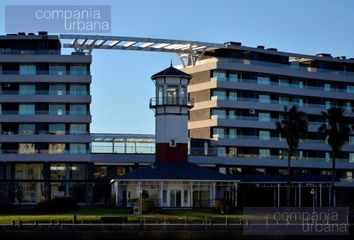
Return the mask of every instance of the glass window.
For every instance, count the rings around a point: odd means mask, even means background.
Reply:
[[[20,67],[20,75],[35,75],[36,73],[36,65],[25,64],[21,64]]]
[[[65,95],[66,93],[66,88],[65,84],[50,84],[49,87],[49,94],[52,95]]]
[[[259,102],[262,103],[270,103],[270,96],[268,95],[260,94],[259,97]]]
[[[229,110],[229,119],[236,119],[237,118],[236,111],[234,110]]]
[[[238,75],[239,74],[235,74],[231,73],[229,75],[229,81],[233,82],[237,82],[239,78]]]
[[[268,122],[270,121],[270,114],[268,113],[264,113],[260,112],[259,111],[258,116],[259,121]]]
[[[226,117],[226,110],[218,109],[213,109],[212,112],[212,118],[223,119],[227,118]]]
[[[126,174],[126,168],[123,166],[118,166],[116,170],[116,174],[119,176],[122,176]]]
[[[289,84],[289,80],[287,79],[279,79],[279,86],[287,87]]]
[[[82,104],[73,104],[71,105],[70,106],[70,114],[73,115],[85,115],[87,114],[86,109],[86,105]]]
[[[83,84],[71,84],[70,87],[70,95],[80,96],[87,95],[87,85]]]
[[[229,147],[229,156],[232,157],[236,157],[237,155],[237,148],[235,147]]]
[[[35,105],[33,104],[19,104],[19,114],[22,115],[34,115],[35,113]]]
[[[49,65],[49,74],[52,75],[66,75],[66,66],[64,65]]]
[[[330,90],[331,92],[331,84],[326,84],[328,83],[324,84],[324,90],[329,92]]]
[[[70,134],[85,134],[87,133],[86,128],[86,124],[70,124]]]
[[[226,81],[227,80],[226,76],[226,72],[222,71],[213,71],[213,77],[217,79],[218,80],[222,81]]]
[[[15,199],[14,197],[14,202],[17,203],[36,203],[44,199],[43,192],[44,191],[44,187],[43,183],[35,182],[16,182],[15,184],[14,193]]]
[[[65,124],[50,124],[48,125],[49,133],[49,134],[60,135],[64,135],[65,133]]]
[[[20,84],[19,87],[19,94],[22,95],[35,95],[36,90],[35,89],[35,85],[31,85],[25,84],[27,85],[23,84]]]
[[[71,164],[70,168],[69,166],[70,171],[71,179],[76,180],[84,180],[86,177],[86,164],[79,163],[77,164]]]
[[[50,104],[49,107],[49,114],[52,115],[65,115],[65,105],[63,104]]]
[[[221,100],[225,100],[226,98],[226,92],[224,91],[213,91],[212,98],[213,99]]]
[[[51,164],[50,167],[50,175],[51,179],[59,179],[57,180],[65,179],[69,179],[69,175],[67,171],[67,167],[66,164]]]
[[[19,134],[34,134],[35,132],[35,124],[19,124]]]
[[[36,153],[35,146],[33,143],[20,143],[19,146],[19,151],[17,151],[21,154],[32,154]]]
[[[289,98],[285,96],[279,96],[279,104],[286,105],[290,104],[289,103]]]
[[[270,138],[270,132],[268,131],[260,130],[259,133],[259,139],[262,140],[269,140]]]
[[[225,136],[225,129],[223,128],[213,128],[213,136],[211,137],[216,138],[224,138]]]
[[[230,92],[229,95],[229,100],[231,100],[236,101],[237,99],[237,92]]]
[[[268,149],[259,149],[259,154],[260,158],[269,158],[270,156],[270,150]]]
[[[73,75],[87,75],[87,69],[86,65],[71,65],[70,68],[70,74]]]
[[[226,148],[224,147],[218,147],[217,150],[217,156],[221,157],[225,157],[226,155]]]
[[[233,138],[233,139],[237,138],[237,129],[232,128],[230,129],[229,130],[229,138]]]
[[[158,102],[156,103],[161,104],[163,104],[163,100],[164,96],[163,92],[163,88],[164,87],[160,86],[159,85],[157,94]]]
[[[269,78],[267,77],[262,77],[258,76],[257,79],[257,84],[268,85],[270,84]]]
[[[347,93],[354,93],[354,85],[347,85]]]
[[[350,153],[349,158],[349,162],[354,162],[354,153]]]
[[[108,172],[107,169],[109,167],[105,166],[94,166],[94,177],[97,178],[101,178],[106,177]]]
[[[43,179],[43,164],[15,164],[15,179],[18,180],[29,180],[29,179],[33,180],[38,179],[38,180]]]
[[[60,154],[65,152],[65,144],[63,143],[50,143],[49,146],[48,150],[49,154]]]
[[[73,154],[83,154],[87,153],[86,148],[86,144],[70,144],[70,153]]]
[[[168,86],[166,91],[167,97],[166,95],[167,99],[165,100],[167,100],[167,104],[176,104],[177,102],[177,97],[178,87],[176,86]]]

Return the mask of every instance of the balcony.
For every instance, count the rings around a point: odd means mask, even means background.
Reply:
[[[223,63],[233,63],[250,65],[268,67],[285,69],[286,70],[293,70],[301,72],[312,73],[325,73],[333,75],[346,76],[354,76],[354,72],[342,70],[342,71],[338,70],[334,70],[322,68],[308,67],[299,65],[298,62],[289,62],[289,64],[283,64],[270,62],[254,60],[245,59],[229,58],[218,58],[216,61]]]
[[[162,98],[151,98],[150,101],[150,108],[155,108],[161,106],[185,106],[191,108],[194,106],[194,102],[193,99],[186,97],[166,97]]]

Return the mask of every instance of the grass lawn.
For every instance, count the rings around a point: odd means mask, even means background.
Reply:
[[[73,215],[76,215],[79,223],[101,223],[101,217],[107,216],[118,217],[127,217],[129,223],[139,222],[141,217],[140,215],[135,215],[131,213],[131,209],[103,208],[83,208],[73,212],[59,214],[37,215],[31,215],[28,211],[9,213],[0,213],[0,224],[10,224],[14,221],[18,222],[21,220],[25,223],[33,223],[36,221],[42,223],[49,223],[52,221],[60,221],[64,223],[71,223],[73,220]],[[156,212],[149,214],[144,214],[143,217],[145,222],[161,222],[165,221],[172,222],[200,222],[206,219],[216,222],[225,222],[226,217],[230,221],[239,221],[243,215],[239,212],[237,212],[230,214],[215,214],[212,209],[166,209],[164,210],[156,210]]]

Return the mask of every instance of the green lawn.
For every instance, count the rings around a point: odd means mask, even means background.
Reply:
[[[76,215],[78,223],[100,223],[102,215],[103,216],[127,217],[129,223],[139,222],[141,217],[140,215],[131,214],[131,209],[101,208],[83,208],[73,212],[59,214],[37,215],[32,215],[28,212],[22,211],[24,212],[4,213],[0,214],[0,224],[9,224],[13,221],[17,222],[21,220],[25,223],[33,223],[36,221],[42,223],[49,223],[52,221],[56,222],[58,221],[70,223],[73,219],[73,215]],[[175,210],[169,209],[167,210],[157,210],[156,212],[149,214],[144,214],[143,218],[145,222],[165,222],[163,221],[172,222],[200,222],[206,219],[216,222],[225,222],[226,218],[230,221],[239,221],[242,216],[240,212],[236,212],[231,214],[216,214],[210,209],[191,209]]]

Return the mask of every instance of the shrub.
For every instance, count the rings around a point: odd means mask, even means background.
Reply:
[[[33,210],[33,213],[57,213],[68,212],[73,211],[78,209],[78,205],[75,199],[71,197],[57,197],[59,198],[55,198],[41,201],[42,202],[37,203]]]
[[[220,214],[226,214],[230,213],[231,209],[230,203],[225,200],[216,200],[215,203],[214,207],[214,211],[215,211]]]

